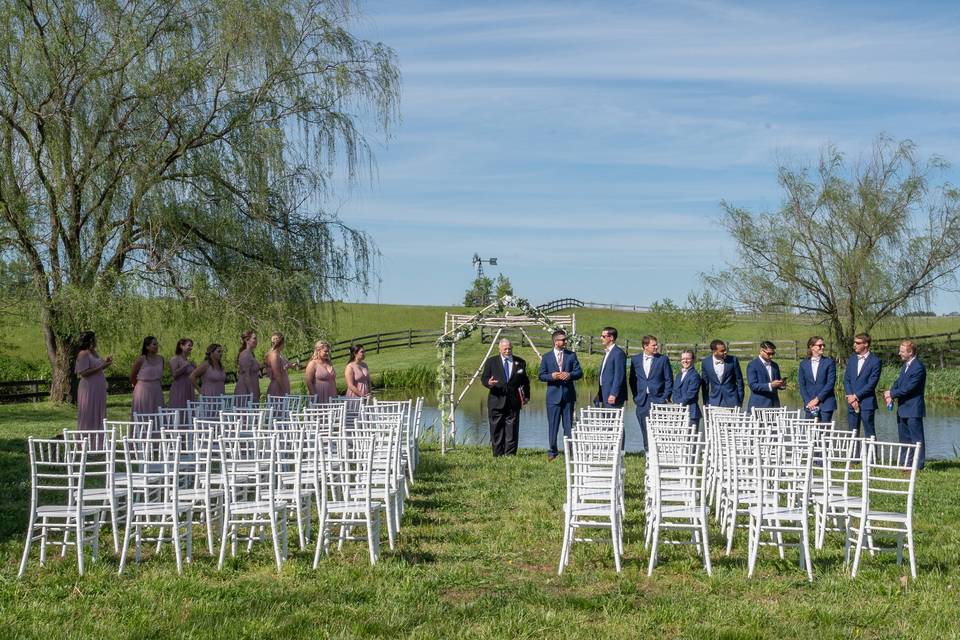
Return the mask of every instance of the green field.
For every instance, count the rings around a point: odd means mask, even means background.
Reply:
[[[653,577],[645,577],[647,554],[642,547],[642,458],[628,455],[625,572],[615,575],[609,546],[577,545],[565,576],[555,576],[562,535],[563,466],[547,462],[543,451],[523,451],[516,459],[490,459],[488,448],[460,448],[443,458],[435,449],[425,451],[395,552],[384,550],[380,564],[370,568],[363,546],[353,544],[311,569],[312,551],[299,552],[293,543],[290,560],[278,576],[265,546],[229,562],[222,572],[199,544],[193,564],[178,578],[169,546],[158,556],[147,550],[143,562],[116,576],[117,560],[109,551],[81,579],[73,557],[53,560],[41,570],[34,555],[25,579],[15,579],[26,521],[28,489],[25,435],[52,434],[73,422],[72,411],[40,403],[0,406],[0,638],[361,638],[635,638],[893,638],[916,639],[957,637],[956,621],[960,600],[960,503],[956,499],[960,468],[956,462],[932,462],[919,478],[915,514],[919,578],[913,582],[890,554],[865,559],[861,575],[852,580],[843,569],[841,538],[833,534],[824,550],[814,554],[815,582],[809,585],[790,551],[783,561],[770,549],[762,551],[755,578],[746,579],[745,537],[737,537],[733,556],[724,558],[717,530],[711,530],[714,577],[707,578],[692,547],[665,548]],[[118,397],[111,402],[110,414],[124,416],[130,400]],[[100,549],[111,547],[105,534]]]

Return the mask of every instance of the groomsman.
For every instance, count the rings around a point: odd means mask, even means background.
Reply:
[[[748,364],[747,371],[747,383],[751,391],[751,395],[747,405],[748,410],[754,407],[763,408],[780,407],[779,390],[786,388],[786,382],[782,379],[778,364],[772,359],[776,352],[776,346],[771,341],[762,341],[760,347],[760,355]]]
[[[724,341],[717,339],[711,342],[710,346],[712,354],[702,360],[700,373],[703,384],[703,393],[704,403],[711,406],[732,407],[741,407],[744,399],[744,389],[743,376],[739,361],[736,357],[727,353],[727,346]]]
[[[891,389],[884,393],[886,402],[889,406],[895,399],[897,403],[898,442],[910,444],[921,444],[918,461],[918,468],[923,469],[925,462],[925,443],[923,421],[925,414],[925,383],[926,373],[924,365],[916,356],[916,344],[912,341],[906,340],[899,346],[899,355],[903,364],[898,377]],[[913,460],[907,460],[905,464],[910,464]]]
[[[863,428],[862,437],[876,436],[874,419],[877,406],[876,389],[881,373],[881,362],[879,357],[870,352],[871,336],[865,332],[855,335],[853,345],[854,353],[848,360],[843,379],[848,409],[848,428],[856,433],[862,423]]]
[[[673,382],[672,370],[667,356],[658,353],[658,341],[655,336],[647,335],[642,338],[643,352],[631,358],[631,364],[629,376],[629,384],[636,407],[636,414],[641,428],[644,450],[648,451],[648,438],[646,424],[651,404],[668,402],[672,392]]]
[[[519,421],[520,410],[530,399],[530,383],[526,370],[525,360],[512,355],[512,342],[506,338],[499,341],[499,355],[492,356],[485,362],[481,377],[482,384],[489,389],[488,404],[488,414],[490,426],[490,439],[494,457],[505,455],[516,455],[518,447]]]
[[[674,403],[689,406],[689,417],[691,425],[696,425],[699,431],[701,412],[698,403],[698,397],[701,385],[701,378],[693,365],[694,359],[694,353],[690,350],[685,350],[681,353],[680,360],[681,368],[674,381],[672,397]]]
[[[539,379],[547,384],[546,405],[549,429],[548,436],[548,459],[554,461],[558,454],[557,441],[560,424],[562,420],[564,436],[570,437],[574,408],[576,401],[576,391],[574,382],[582,378],[583,373],[576,354],[566,348],[567,335],[562,329],[552,333],[554,349],[542,357],[539,370]]]
[[[614,327],[605,327],[601,332],[600,338],[604,348],[604,356],[601,366],[599,378],[599,386],[596,405],[602,407],[621,408],[627,399],[626,356],[624,351],[616,345],[618,333]]]
[[[824,339],[819,336],[814,336],[808,339],[807,345],[809,357],[800,362],[798,373],[798,389],[805,407],[807,418],[815,418],[818,422],[825,423],[830,422],[837,407],[835,395],[836,373],[836,365],[833,358],[823,355],[825,344]]]

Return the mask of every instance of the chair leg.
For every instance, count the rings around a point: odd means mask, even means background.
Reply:
[[[653,532],[652,535],[652,541],[647,573],[648,577],[652,575],[652,572],[657,563],[657,556],[660,530],[659,523],[656,519],[652,525]]]
[[[118,574],[122,574],[125,565],[129,547],[131,532],[131,518],[128,517],[125,524],[122,548],[120,554],[120,558]]]
[[[906,541],[910,565],[911,575],[912,579],[916,579],[917,575],[914,545],[914,538],[912,528],[912,523],[907,522],[907,526]]]
[[[866,514],[863,514],[857,532],[857,537],[853,563],[851,569],[851,577],[855,578],[859,565],[862,553],[863,543],[865,535],[866,521]]]
[[[702,552],[704,561],[704,565],[708,576],[712,576],[712,569],[709,548],[709,542],[706,518],[705,512],[700,522],[701,526],[701,534]]]
[[[79,575],[82,576],[84,572],[84,559],[83,542],[84,538],[83,533],[83,517],[82,515],[77,519],[76,526],[76,549]]]
[[[26,537],[25,545],[17,577],[19,578],[23,576],[25,572],[33,539],[33,535],[35,526],[35,513],[30,513],[30,520]]]
[[[183,565],[182,553],[180,543],[180,527],[175,514],[173,517],[171,529],[171,542],[174,548],[174,552],[178,575],[182,574],[182,563]],[[178,505],[174,505],[175,510]]]
[[[221,531],[221,542],[218,563],[218,570],[222,569],[224,563],[226,551],[227,543],[228,527],[230,526],[228,513],[225,513],[223,519]]]
[[[271,534],[273,545],[275,560],[278,572],[282,570],[282,563],[279,538],[277,530],[278,523],[277,520],[277,515],[276,511],[271,510],[269,517],[270,520]]]

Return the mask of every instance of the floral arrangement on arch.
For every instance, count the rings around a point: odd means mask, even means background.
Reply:
[[[451,381],[452,365],[450,361],[451,350],[454,344],[468,337],[481,326],[486,318],[499,315],[508,307],[519,309],[525,315],[539,322],[547,332],[552,333],[558,330],[567,330],[562,326],[553,322],[547,315],[524,298],[511,295],[507,295],[477,313],[468,321],[451,333],[442,336],[436,341],[439,361],[437,369],[437,400],[441,415],[441,425],[446,424],[452,407],[452,394]],[[583,340],[579,334],[568,334],[568,348],[576,352],[581,348]]]

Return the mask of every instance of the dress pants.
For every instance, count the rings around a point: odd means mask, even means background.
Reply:
[[[859,414],[851,410],[848,411],[848,428],[853,431],[858,432],[861,423],[863,427],[862,437],[876,437],[874,421],[875,410],[864,410],[862,409]]]
[[[640,427],[642,436],[644,451],[645,452],[649,451],[647,428],[647,419],[649,416],[650,411],[649,404],[645,410],[636,409],[636,413]]]
[[[919,454],[918,465],[918,469],[923,469],[925,462],[925,443],[923,422],[923,418],[906,418],[898,416],[897,420],[898,430],[898,439],[900,443],[909,444],[915,444],[919,443],[922,445]],[[913,459],[908,459],[900,462],[904,464],[911,464]]]
[[[568,438],[571,436],[572,419],[574,410],[574,402],[570,401],[557,404],[547,404],[546,406],[548,421],[548,454],[552,457],[558,456],[558,442],[559,428],[562,420],[564,436]]]
[[[506,455],[516,455],[518,447],[519,421],[519,409],[510,407],[498,408],[488,407],[488,412],[490,427],[490,440],[494,457]]]

